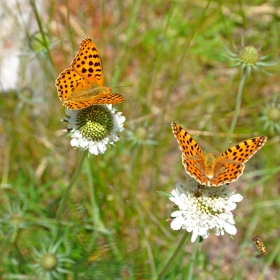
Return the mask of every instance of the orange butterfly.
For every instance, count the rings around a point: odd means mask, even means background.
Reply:
[[[205,156],[202,150],[198,144],[187,131],[175,123],[171,123],[173,133],[176,139],[182,152],[182,162],[188,175],[192,177],[202,185],[206,185],[210,187],[216,187],[236,181],[243,173],[245,167],[244,163],[248,161],[259,149],[263,147],[267,139],[267,136],[261,136],[249,139],[238,144],[228,149],[221,153],[216,157],[211,153]]]
[[[112,88],[104,86],[104,78],[101,58],[96,46],[91,39],[87,38],[82,41],[79,51],[73,61],[72,60],[71,68],[66,69],[57,77],[56,84],[59,98],[68,109],[80,109],[99,104],[117,104],[124,101],[123,95],[111,93]]]

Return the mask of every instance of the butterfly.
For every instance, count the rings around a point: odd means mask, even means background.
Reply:
[[[205,156],[202,150],[198,144],[187,131],[175,123],[171,123],[173,133],[177,141],[182,152],[182,162],[185,168],[186,173],[202,185],[206,185],[210,187],[216,187],[236,181],[243,173],[245,167],[244,163],[248,161],[260,148],[262,148],[267,140],[266,136],[255,137],[242,142],[228,149],[221,153],[216,157],[211,153]]]
[[[101,58],[96,46],[92,40],[87,38],[82,41],[79,51],[72,62],[71,67],[66,69],[61,73],[59,75],[56,81],[56,85],[58,93],[58,96],[65,106],[70,110],[86,108],[92,105],[105,104],[117,104],[124,101],[124,97],[119,94],[111,93],[112,88],[104,86],[104,81],[103,68]]]

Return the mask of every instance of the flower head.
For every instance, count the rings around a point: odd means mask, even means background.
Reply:
[[[79,148],[84,151],[88,149],[89,153],[96,155],[105,153],[108,145],[113,143],[119,140],[117,133],[123,131],[123,125],[125,118],[120,112],[116,113],[116,109],[109,105],[95,105],[79,110],[70,110],[66,109],[66,114],[67,116],[64,120],[69,123],[68,126],[68,130],[70,131],[72,139],[70,143],[73,147]]]
[[[51,48],[53,44],[53,43],[50,38],[46,33],[42,34],[39,30],[38,32],[35,32],[30,38],[29,44],[32,51],[36,53],[42,53],[44,56],[47,52],[47,50]]]
[[[255,48],[255,47],[250,45],[246,46],[244,46],[244,42],[242,42],[242,46],[239,50],[234,44],[234,46],[236,53],[230,51],[225,45],[226,51],[228,54],[227,58],[237,63],[232,66],[232,67],[241,66],[242,69],[244,69],[248,70],[249,75],[251,72],[252,68],[256,70],[256,71],[260,71],[265,73],[269,75],[272,75],[261,68],[277,64],[274,62],[265,62],[268,56],[261,56],[260,49]]]
[[[280,104],[277,104],[276,100],[271,103],[266,105],[266,107],[264,107],[262,111],[263,115],[258,119],[265,124],[263,125],[264,130],[268,130],[272,135],[276,132],[275,131],[279,133],[280,131]]]
[[[224,235],[224,231],[231,235],[235,235],[237,231],[235,225],[234,216],[232,212],[236,207],[236,202],[240,202],[243,198],[241,195],[230,192],[227,188],[223,186],[216,188],[210,188],[206,186],[199,186],[195,187],[187,186],[181,183],[177,183],[175,189],[171,192],[172,196],[168,198],[178,206],[178,210],[172,213],[171,217],[175,218],[171,223],[171,228],[174,230],[184,229],[192,233],[191,242],[194,242],[199,235],[205,240],[210,234],[210,230],[214,231],[216,235]]]
[[[16,201],[9,203],[6,205],[6,209],[5,209],[1,212],[0,219],[0,223],[1,227],[2,227],[12,233],[12,239],[13,241],[16,237],[19,230],[22,229],[28,228],[29,223],[26,221],[26,217],[27,205],[25,204],[21,205],[21,203],[20,203]]]
[[[151,126],[148,125],[148,122],[145,121],[142,126],[135,127],[135,126],[133,123],[131,126],[131,130],[126,130],[127,134],[127,139],[132,141],[132,146],[138,146],[153,145],[157,145],[157,143],[154,139],[153,141],[154,136],[154,132]]]
[[[31,265],[33,268],[37,276],[39,276],[39,279],[60,279],[62,278],[62,274],[70,273],[70,271],[62,267],[67,263],[74,263],[74,261],[68,258],[68,253],[59,253],[57,252],[61,242],[60,241],[53,245],[51,245],[47,250],[44,246],[41,251],[36,251],[38,250],[34,249],[33,250],[35,257],[34,259],[35,263]]]

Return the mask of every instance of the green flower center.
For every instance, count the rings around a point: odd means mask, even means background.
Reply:
[[[142,127],[138,127],[135,132],[135,136],[138,140],[142,140],[143,141],[147,139],[147,131],[146,129]]]
[[[204,213],[209,214],[207,215],[211,214],[215,216],[221,214],[221,212],[219,211],[214,211],[209,205],[205,204],[201,201],[197,199],[197,209]]]
[[[89,138],[95,141],[100,141],[109,135],[113,128],[114,122],[113,116],[110,110],[106,106],[100,105],[94,105],[81,110],[79,112],[77,116],[77,124],[79,127],[79,131],[82,133],[83,137]]]
[[[50,47],[51,42],[49,37],[47,36],[49,35],[44,34],[44,38],[40,32],[37,32],[31,36],[30,41],[30,46],[33,51],[38,52],[44,51],[48,48]],[[44,39],[45,36],[45,41]]]
[[[276,107],[274,107],[267,110],[267,116],[271,121],[275,122],[279,122],[280,120],[280,109]]]
[[[243,48],[242,48],[238,56],[241,62],[250,66],[255,65],[259,60],[259,56],[258,51],[255,47],[251,46],[247,46]]]
[[[13,214],[12,214],[10,218],[11,224],[12,224],[16,227],[19,227],[23,222],[23,218],[21,214],[19,213],[15,213]]]
[[[200,186],[199,188],[195,190],[193,194],[196,199],[196,203],[197,210],[198,210],[208,215],[211,214],[214,216],[216,216],[222,213],[221,211],[215,210],[214,211],[212,207],[214,201],[214,205],[215,203],[219,198],[220,197],[216,194],[208,194],[207,196],[203,195],[203,189],[205,189],[205,187]]]
[[[51,253],[47,253],[43,255],[40,263],[42,267],[45,271],[49,271],[55,269],[55,268],[58,264],[58,261],[55,255]]]

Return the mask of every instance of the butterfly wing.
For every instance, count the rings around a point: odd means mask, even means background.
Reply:
[[[94,105],[114,104],[117,104],[123,101],[124,99],[122,95],[112,93],[106,94],[108,93],[104,94],[99,94],[95,96],[87,98],[83,98],[82,100],[75,99],[67,101],[64,101],[64,106],[71,110],[80,109],[81,109]]]
[[[97,85],[95,86],[103,87],[104,81],[103,68],[101,58],[96,46],[90,38],[85,38],[82,42],[79,50],[71,65],[74,70],[87,81],[92,85]]]
[[[111,93],[111,88],[107,87],[103,87],[104,80],[102,62],[97,48],[91,39],[88,38],[83,40],[81,44],[78,52],[72,63],[72,67],[63,71],[56,80],[56,86],[58,91],[58,95],[60,99],[67,108],[72,110],[85,108],[92,105],[107,104],[117,104],[124,101],[123,95]]]
[[[58,93],[58,95],[61,101],[65,101],[67,100],[77,92],[81,90],[89,88],[91,85],[81,76],[72,69],[68,68],[63,71],[58,77],[56,81],[56,85]]]
[[[102,94],[102,93],[95,96],[93,96],[90,100],[92,105],[93,104],[97,105],[108,104],[116,104],[120,103],[124,101],[124,97],[122,95],[113,93],[106,93]]]
[[[197,142],[193,139],[191,135],[180,126],[173,122],[171,125],[173,134],[177,141],[182,152],[182,162],[185,168],[186,173],[197,181],[201,184],[205,185],[207,182],[205,175],[205,157],[200,147]]]
[[[245,167],[244,163],[248,161],[258,150],[262,148],[267,140],[267,136],[258,136],[260,137],[255,137],[242,142],[226,150],[216,157],[216,162],[215,171],[215,175],[211,183],[214,186],[218,186],[235,181],[242,175]]]

